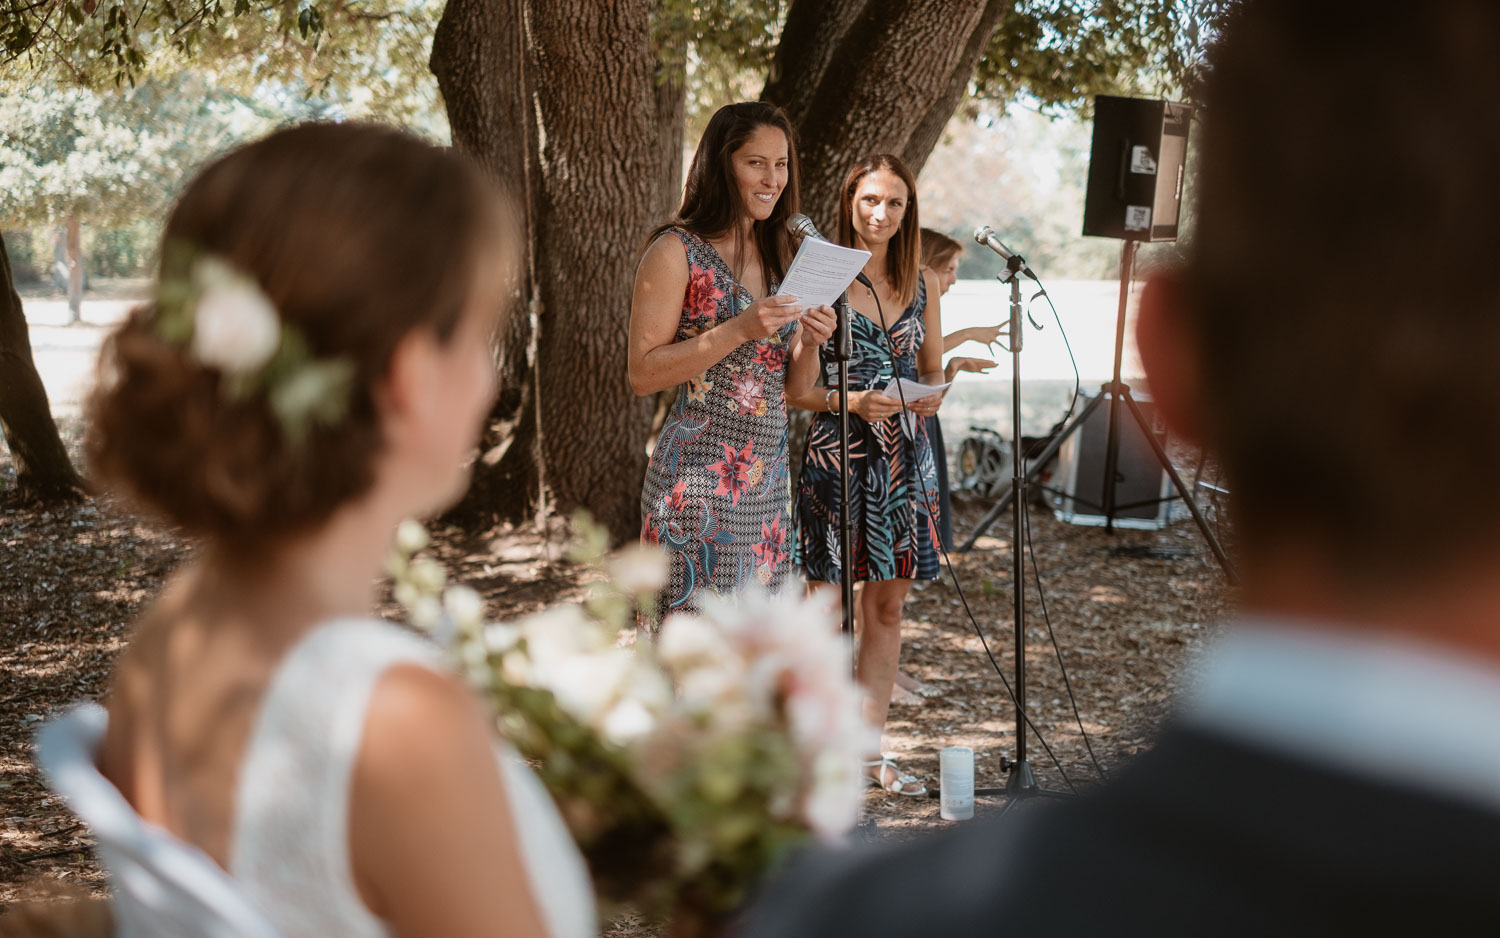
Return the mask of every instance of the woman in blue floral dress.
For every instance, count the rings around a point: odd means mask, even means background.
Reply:
[[[818,346],[832,333],[834,318],[830,307],[802,308],[793,298],[772,295],[794,253],[784,219],[797,211],[796,166],[790,122],[775,105],[751,102],[723,107],[709,122],[691,165],[677,218],[653,231],[637,273],[630,327],[630,381],[638,395],[681,386],[652,455],[642,491],[643,541],[666,547],[671,559],[670,578],[657,603],[656,620],[675,610],[694,610],[705,590],[729,594],[752,582],[777,590],[791,572],[789,535],[791,522],[784,387],[789,371],[816,372]]]
[[[874,289],[856,285],[850,290],[852,354],[849,370],[851,547],[854,580],[862,582],[856,602],[860,633],[855,674],[869,694],[867,715],[874,726],[885,726],[900,650],[902,610],[913,579],[932,580],[940,576],[937,473],[924,418],[937,413],[941,394],[907,402],[884,390],[896,377],[936,385],[944,382],[937,279],[920,265],[920,242],[915,185],[911,173],[898,157],[878,154],[857,164],[844,180],[838,219],[839,242],[872,252],[864,270]],[[798,490],[799,557],[810,583],[841,583],[839,505],[838,399],[832,347],[822,354],[826,387],[814,386],[816,372],[799,371],[788,380],[787,401],[814,413]],[[866,765],[871,782],[900,795],[926,795],[925,785],[878,755]]]

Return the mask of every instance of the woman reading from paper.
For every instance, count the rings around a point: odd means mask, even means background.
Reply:
[[[596,928],[587,874],[557,812],[534,776],[494,735],[494,721],[433,644],[369,613],[400,520],[441,510],[465,490],[468,464],[495,387],[489,339],[512,289],[518,243],[511,208],[474,167],[451,152],[375,125],[307,123],[221,156],[188,185],[165,224],[157,291],[108,337],[101,356],[100,383],[90,402],[88,448],[96,479],[199,541],[199,547],[140,616],[110,684],[105,712],[89,704],[59,722],[89,753],[73,769],[100,773],[142,819],[202,851],[198,882],[220,866],[284,938],[588,935]],[[118,882],[117,911],[132,934],[180,934],[198,906],[166,904],[171,893],[129,874]],[[153,858],[116,851],[127,875]]]
[[[791,571],[791,515],[784,388],[789,371],[815,375],[818,347],[834,330],[834,313],[828,306],[805,308],[792,297],[774,294],[794,255],[786,219],[797,210],[797,173],[793,130],[783,111],[771,104],[748,102],[723,107],[709,121],[689,169],[682,204],[676,217],[652,231],[637,273],[630,323],[629,375],[632,387],[641,396],[681,385],[652,455],[642,491],[643,540],[667,548],[671,558],[670,579],[658,602],[657,621],[671,611],[694,609],[704,590],[730,594],[750,582],[779,589]]]
[[[916,193],[912,174],[898,157],[879,154],[862,161],[849,172],[842,188],[837,222],[839,243],[871,252],[863,271],[875,289],[856,284],[849,289],[853,353],[849,368],[850,477],[853,577],[864,584],[857,597],[861,633],[856,666],[858,680],[870,694],[870,721],[879,728],[885,723],[900,651],[902,609],[913,580],[939,577],[936,467],[922,418],[937,413],[942,394],[909,399],[902,414],[902,399],[890,385],[899,378],[932,386],[944,382],[937,276],[922,270]],[[815,414],[808,436],[798,495],[800,558],[811,584],[840,583],[838,401],[837,387],[815,385],[813,372],[797,372],[788,385],[788,401]],[[899,795],[925,795],[925,785],[877,754],[867,765],[870,782]],[[832,347],[822,349],[823,374],[837,376]]]

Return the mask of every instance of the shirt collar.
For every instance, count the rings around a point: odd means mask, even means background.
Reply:
[[[1178,714],[1180,722],[1358,775],[1500,810],[1500,670],[1453,651],[1359,628],[1270,619],[1247,619],[1230,626],[1192,670]]]

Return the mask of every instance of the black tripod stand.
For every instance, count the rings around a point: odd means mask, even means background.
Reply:
[[[1208,545],[1231,583],[1237,582],[1233,566],[1185,484],[1131,393],[1130,387],[1121,380],[1121,374],[1128,296],[1138,241],[1123,241],[1112,379],[1090,403],[1059,432],[1035,458],[1030,470],[1017,469],[1017,482],[981,520],[960,548],[960,552],[968,552],[1008,506],[1015,505],[1018,519],[1024,511],[1024,483],[1036,481],[1031,477],[1052,460],[1069,437],[1108,399],[1105,462],[1100,503],[1108,531],[1112,532],[1117,509],[1116,496],[1120,417],[1120,406],[1123,402],[1189,511]],[[1022,465],[1019,404],[1014,402],[1013,447],[1017,468]],[[1013,305],[1010,338],[1018,350],[1020,343],[1020,325]],[[1013,400],[1019,401],[1019,361],[1013,381]],[[1018,305],[1018,285],[1012,274],[1012,303]]]
[[[1014,700],[1016,707],[1016,755],[1014,760],[1001,763],[1009,775],[1004,789],[975,789],[975,795],[1006,795],[1009,799],[1002,812],[1007,812],[1022,799],[1039,795],[1062,796],[1068,793],[1039,789],[1027,757],[1027,733],[1024,565],[1027,531],[1025,490],[1029,483],[1020,446],[1012,446],[1013,479],[1011,492],[1014,496],[1012,554],[1013,605],[1015,653]],[[1020,397],[1021,354],[1023,346],[1023,324],[1020,282],[1021,271],[1027,267],[1021,257],[1013,255],[1007,259],[1007,270],[997,278],[1010,285],[1009,308],[1009,348],[1012,358],[1012,419],[1018,443],[1021,417]]]

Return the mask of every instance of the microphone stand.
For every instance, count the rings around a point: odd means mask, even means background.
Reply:
[[[1012,358],[1013,493],[1012,568],[1015,657],[1016,757],[1014,761],[1002,759],[1002,769],[1009,774],[1004,790],[978,789],[975,794],[1003,794],[1009,798],[1001,814],[1006,813],[1022,799],[1039,795],[1059,796],[1065,793],[1039,789],[1027,756],[1026,660],[1025,639],[1024,561],[1026,551],[1026,513],[1029,500],[1025,495],[1028,482],[1021,442],[1021,356],[1024,332],[1023,309],[1020,288],[1020,275],[1026,264],[1019,255],[1007,257],[1007,269],[997,279],[1010,285],[1009,306],[1009,348]]]
[[[835,356],[837,363],[838,397],[839,404],[838,429],[840,464],[840,576],[842,621],[842,631],[852,639],[854,632],[854,586],[852,572],[852,541],[849,464],[848,371],[852,353],[851,311],[846,291],[841,293],[835,305],[837,320],[835,336]]]

